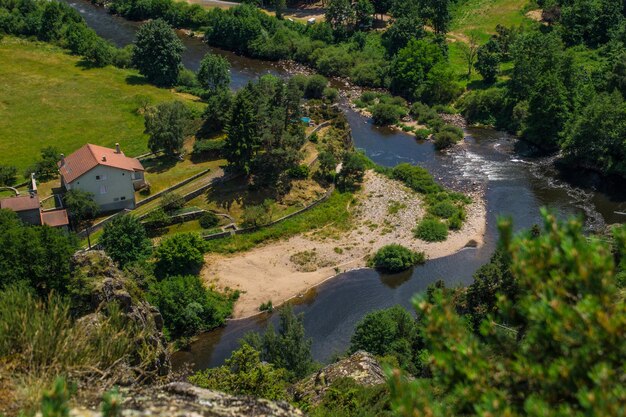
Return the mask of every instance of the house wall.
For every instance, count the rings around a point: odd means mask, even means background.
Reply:
[[[131,176],[132,172],[111,167],[99,165],[81,176],[65,187],[68,189],[78,189],[92,193],[95,201],[99,206],[101,211],[109,211],[125,209],[133,209],[135,206],[135,202],[133,182]]]

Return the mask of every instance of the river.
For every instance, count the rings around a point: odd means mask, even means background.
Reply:
[[[368,312],[398,304],[410,308],[412,296],[441,278],[449,286],[470,284],[473,271],[489,260],[497,240],[496,224],[498,216],[512,216],[516,228],[526,228],[541,222],[539,207],[548,206],[561,216],[582,215],[588,230],[601,230],[608,224],[626,221],[626,217],[615,212],[626,212],[626,191],[622,187],[621,194],[600,192],[604,187],[603,181],[592,174],[577,172],[562,173],[555,168],[551,158],[535,158],[527,156],[522,144],[513,137],[490,129],[467,128],[465,143],[447,154],[437,153],[430,142],[419,142],[407,134],[373,126],[370,121],[347,107],[345,111],[352,130],[354,144],[378,164],[389,166],[407,162],[424,166],[441,182],[452,187],[483,188],[487,207],[487,228],[484,245],[476,249],[466,249],[450,256],[430,261],[405,273],[387,277],[369,269],[346,272],[314,289],[296,302],[295,311],[305,313],[304,322],[307,334],[313,339],[312,351],[315,359],[322,362],[345,350],[356,323]],[[196,370],[221,364],[237,346],[237,342],[246,332],[262,330],[269,321],[277,323],[277,313],[243,320],[231,321],[224,327],[200,336],[188,351],[178,352],[173,358],[175,367],[188,363]],[[202,57],[209,51],[225,56],[231,63],[232,88],[237,88],[263,74],[287,75],[287,71],[279,64],[250,59],[209,47],[199,39],[181,36],[186,48],[182,61],[186,67],[196,70]],[[79,11],[89,25],[101,36],[120,46],[131,43],[139,24],[109,14],[103,9],[81,0],[63,0]],[[579,186],[570,185],[574,179]]]

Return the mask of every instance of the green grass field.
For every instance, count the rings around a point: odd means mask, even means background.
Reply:
[[[113,68],[86,69],[80,66],[80,58],[69,55],[59,48],[48,44],[6,37],[0,43],[0,136],[0,164],[9,164],[18,167],[20,176],[24,169],[38,159],[40,149],[46,146],[57,146],[61,152],[68,154],[88,142],[105,146],[113,146],[118,141],[128,156],[138,155],[147,151],[147,137],[143,132],[143,116],[136,112],[141,102],[147,100],[153,103],[178,99],[192,104],[190,97],[143,83],[143,79],[136,71]],[[193,106],[204,106],[193,102]]]
[[[486,41],[491,34],[495,33],[495,29],[498,24],[508,27],[528,24],[532,21],[524,15],[524,11],[531,2],[528,0],[465,0],[459,2],[457,7],[453,11],[453,18],[450,35],[453,37],[460,37],[467,36],[471,33],[476,33],[480,38],[482,42]]]

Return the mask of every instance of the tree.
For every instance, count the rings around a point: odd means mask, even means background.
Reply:
[[[228,89],[221,89],[207,99],[207,106],[202,116],[203,120],[202,132],[208,134],[220,132],[224,130],[228,124],[230,118],[232,102],[233,102],[233,93]]]
[[[556,216],[543,210],[544,227],[539,236],[521,235],[512,240],[510,221],[500,221],[502,247],[510,258],[510,272],[519,289],[512,298],[504,291],[498,293],[496,305],[497,315],[488,314],[480,325],[480,335],[475,334],[465,318],[457,313],[453,295],[438,289],[428,298],[421,296],[415,299],[414,306],[421,322],[420,329],[427,352],[426,362],[432,378],[409,381],[396,371],[391,381],[392,407],[400,416],[431,415],[435,417],[454,415],[478,416],[487,414],[512,416],[541,415],[620,415],[626,392],[621,381],[626,348],[621,337],[626,331],[626,307],[623,291],[616,286],[616,267],[611,246],[600,239],[586,237],[580,220],[557,221]],[[625,253],[624,240],[617,239],[618,252]],[[626,232],[623,228],[618,233],[623,237]]]
[[[350,0],[328,0],[329,2],[325,14],[325,20],[330,26],[335,34],[335,36],[341,39],[345,37],[354,23],[355,15]]]
[[[405,115],[402,107],[393,104],[385,103],[378,103],[371,107],[372,113],[372,119],[374,124],[378,126],[385,126],[392,125],[398,122],[400,118]]]
[[[369,313],[357,324],[350,341],[349,352],[353,353],[359,350],[364,350],[374,355],[381,356],[386,356],[390,355],[396,357],[401,368],[415,374],[417,369],[416,364],[416,359],[420,346],[417,323],[408,311],[400,306],[395,306],[390,308]]]
[[[397,54],[398,51],[407,46],[410,40],[415,39],[420,39],[424,37],[426,33],[424,29],[424,23],[422,19],[417,16],[402,16],[397,18],[393,24],[382,34],[382,42],[387,51],[388,56],[392,57]]]
[[[220,90],[228,88],[231,79],[230,74],[230,62],[222,56],[210,53],[207,53],[200,62],[200,66],[197,77],[200,84],[204,89],[208,90],[213,94]]]
[[[248,176],[250,173],[252,160],[256,155],[260,142],[257,130],[255,109],[254,108],[252,98],[248,89],[242,89],[237,94],[234,99],[227,129],[227,136],[223,151],[225,157],[231,166],[237,170],[242,171]]]
[[[241,347],[233,352],[230,358],[225,361],[225,365],[215,368],[211,368],[198,372],[189,378],[190,382],[202,388],[222,391],[236,395],[248,395],[273,400],[279,400],[286,399],[287,376],[285,370],[261,361],[259,352],[244,342]]]
[[[24,178],[30,178],[32,172],[41,181],[46,181],[54,178],[58,176],[58,168],[57,164],[60,160],[61,154],[57,148],[49,146],[42,149],[40,153],[41,159],[32,166],[26,169],[24,173]]]
[[[561,134],[570,114],[570,107],[568,101],[567,92],[560,77],[554,70],[543,76],[536,86],[530,98],[528,112],[525,122],[526,127],[523,133],[525,138],[541,148],[545,150],[554,150],[558,149]]]
[[[275,14],[277,19],[283,19],[283,13],[286,8],[286,0],[274,0]]]
[[[366,31],[371,29],[373,21],[374,8],[370,0],[358,0],[354,6],[356,25],[358,29]]]
[[[186,126],[189,116],[189,111],[183,103],[178,101],[161,103],[149,111],[144,115],[145,133],[149,135],[148,146],[151,152],[155,153],[162,150],[169,155],[173,155],[180,152],[184,143],[184,135]]]
[[[41,15],[41,21],[39,31],[39,37],[41,40],[49,42],[59,40],[62,35],[64,13],[62,5],[56,2],[49,2],[44,5],[42,14]]]
[[[478,48],[478,38],[476,34],[472,32],[468,39],[468,43],[462,42],[460,43],[461,51],[466,62],[468,70],[467,75],[468,80],[471,76],[474,65],[476,61]]]
[[[141,26],[137,32],[132,58],[133,65],[152,83],[158,86],[170,86],[176,83],[181,65],[184,46],[173,30],[164,20],[157,19],[149,21]]]
[[[7,165],[0,165],[0,186],[10,186],[14,184],[16,180],[17,174],[17,169],[15,166]]]
[[[40,296],[46,296],[52,291],[65,295],[70,277],[71,267],[71,259],[78,246],[75,237],[60,230],[46,226],[32,226],[23,224],[14,212],[3,208],[0,212],[0,288],[19,283],[25,283],[35,290]]]
[[[230,312],[232,308],[232,300],[221,294],[205,288],[200,278],[195,275],[180,276],[176,275],[154,283],[149,288],[147,297],[151,304],[157,307],[162,315],[167,336],[170,340],[182,337],[191,337],[199,332],[212,329],[223,324],[225,318]]]
[[[566,129],[562,148],[565,156],[572,164],[587,167],[595,168],[608,175],[616,174],[626,178],[626,143],[624,139],[626,135],[626,105],[620,93],[616,91],[611,94],[604,93],[594,96],[589,104],[582,110],[580,115],[574,118]]]
[[[104,226],[103,233],[99,241],[107,254],[121,267],[123,267],[133,262],[139,261],[148,258],[152,251],[152,244],[143,225],[135,216],[129,215],[123,215],[115,218]]]
[[[94,194],[78,189],[73,189],[66,192],[62,199],[67,210],[74,229],[77,232],[87,229],[87,235],[89,248],[91,248],[90,236],[90,229],[99,210],[98,206],[94,200]]]
[[[501,60],[501,52],[499,44],[491,38],[486,44],[479,47],[477,51],[477,58],[475,67],[486,83],[491,84],[496,81]]]
[[[399,94],[404,96],[409,99],[417,99],[421,94],[420,89],[426,79],[428,74],[435,65],[439,63],[445,64],[445,59],[441,51],[438,46],[432,43],[422,40],[411,39],[405,48],[401,49],[393,60],[391,67],[390,74],[392,78],[390,88],[394,94]]]
[[[353,188],[362,182],[364,177],[366,166],[367,166],[364,155],[357,152],[349,152],[344,157],[341,170],[338,175],[338,183],[342,188],[347,189]]]
[[[323,97],[324,90],[328,84],[328,80],[324,76],[317,74],[307,77],[304,89],[304,97],[309,98],[319,99]]]
[[[296,316],[291,305],[287,303],[280,311],[280,319],[277,333],[271,323],[262,336],[256,333],[247,334],[244,338],[244,343],[248,343],[259,352],[261,359],[274,365],[278,368],[283,368],[290,372],[291,381],[305,377],[312,370],[313,362],[311,351],[311,339],[306,337],[302,314]]]
[[[424,0],[422,4],[422,13],[429,18],[435,34],[440,35],[445,35],[448,31],[452,17],[450,11],[450,0]]]
[[[207,245],[198,234],[192,233],[180,233],[162,240],[155,252],[155,269],[159,275],[164,276],[191,273],[197,273],[204,263],[204,252]]]

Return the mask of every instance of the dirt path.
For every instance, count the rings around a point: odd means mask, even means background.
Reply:
[[[242,318],[257,314],[259,305],[270,300],[276,306],[303,293],[340,272],[365,266],[367,256],[386,244],[399,243],[418,251],[424,251],[430,259],[450,255],[470,244],[482,245],[485,229],[485,208],[481,195],[474,196],[475,202],[468,207],[467,221],[460,231],[450,233],[446,242],[428,243],[414,238],[412,231],[418,219],[424,215],[420,196],[400,183],[370,171],[366,175],[362,190],[357,193],[357,201],[351,208],[354,217],[347,233],[332,226],[283,241],[268,244],[244,253],[228,256],[211,254],[206,257],[207,263],[201,274],[205,281],[223,288],[228,287],[242,291],[239,301],[235,305],[234,318]]]

